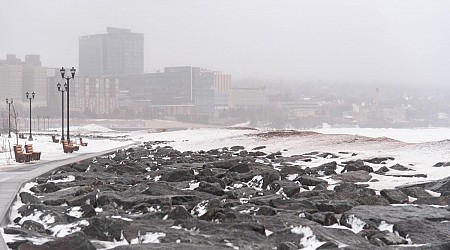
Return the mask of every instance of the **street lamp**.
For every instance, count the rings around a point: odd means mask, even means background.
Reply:
[[[34,99],[35,95],[35,92],[32,92],[31,97],[29,93],[30,92],[26,92],[26,97],[30,102],[30,129],[29,136],[28,140],[31,141],[33,141],[31,130],[31,100]]]
[[[8,105],[9,114],[8,119],[8,138],[11,138],[11,126],[10,126],[11,124],[10,120],[11,116],[11,112],[10,108],[12,103],[13,103],[13,99],[12,98],[10,99],[6,98],[6,102]]]
[[[67,86],[65,83],[63,87],[59,82],[57,85],[58,92],[59,91],[61,92],[62,100],[62,133],[61,142],[65,140],[64,135],[64,93],[66,90]]]
[[[66,83],[65,86],[67,93],[67,141],[71,142],[70,141],[69,130],[69,108],[70,94],[69,96],[70,90],[70,79],[74,79],[74,78],[76,70],[73,66],[70,70],[71,76],[67,75],[65,78],[65,70],[63,66],[60,70],[61,75],[63,79],[66,79]]]

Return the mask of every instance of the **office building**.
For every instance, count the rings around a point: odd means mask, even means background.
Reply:
[[[98,34],[79,37],[79,76],[115,76],[119,75],[143,73],[144,65],[144,35],[140,33],[134,33],[127,29],[112,28],[108,26],[106,34]]]

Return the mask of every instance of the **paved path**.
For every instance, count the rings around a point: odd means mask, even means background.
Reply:
[[[10,208],[15,199],[18,192],[23,185],[25,183],[58,167],[94,157],[116,151],[116,150],[128,147],[135,144],[130,144],[128,145],[99,152],[80,154],[70,158],[56,161],[44,161],[44,160],[22,164],[21,165],[7,168],[2,168],[0,171],[0,216],[1,222],[0,226],[3,227],[9,223]],[[0,249],[8,249],[8,248],[1,234],[0,235]]]

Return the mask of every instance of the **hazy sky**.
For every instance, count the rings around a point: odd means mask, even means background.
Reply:
[[[105,33],[107,26],[125,28],[145,34],[145,69],[149,72],[169,66],[193,65],[229,73],[235,78],[250,77],[264,79],[303,80],[323,80],[333,82],[345,81],[375,83],[393,83],[450,84],[450,1],[430,0],[269,0],[174,0],[142,1],[132,0],[123,1],[103,0],[0,0],[0,59],[9,54],[16,54],[22,58],[26,54],[40,54],[44,66],[78,66],[78,36]]]

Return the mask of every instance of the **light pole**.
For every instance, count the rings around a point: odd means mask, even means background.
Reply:
[[[60,86],[62,85],[59,83],[57,85],[58,92],[59,91],[61,92],[62,100],[62,133],[61,142],[63,142],[65,140],[64,135],[64,93],[66,90],[67,85],[65,83],[64,86]]]
[[[10,108],[12,103],[13,103],[13,99],[12,98],[10,99],[6,98],[6,102],[8,105],[9,114],[8,119],[8,138],[11,138],[11,128],[10,124],[11,126],[10,120],[11,116],[11,112]]]
[[[31,111],[31,100],[34,99],[35,95],[35,92],[32,92],[31,96],[28,91],[27,93],[26,91],[26,98],[29,99],[30,103],[30,113],[29,111],[30,117],[30,129],[29,136],[28,140],[31,141],[33,141],[31,130],[31,118],[32,120]]]
[[[65,78],[65,70],[63,66],[60,70],[61,75],[63,79],[66,79],[66,83],[65,87],[67,92],[67,141],[71,142],[70,141],[69,130],[69,110],[70,94],[69,96],[70,90],[70,79],[74,79],[74,78],[76,70],[73,66],[70,70],[71,74],[71,76],[67,75]]]

